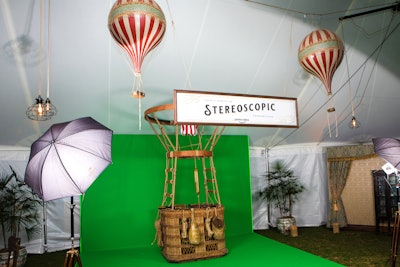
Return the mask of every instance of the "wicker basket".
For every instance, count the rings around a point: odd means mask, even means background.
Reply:
[[[228,251],[225,246],[225,239],[224,234],[216,236],[217,235],[210,236],[207,230],[206,223],[206,219],[211,217],[216,218],[220,222],[224,220],[224,206],[206,205],[193,205],[191,206],[177,206],[173,209],[169,208],[159,208],[160,214],[160,220],[162,239],[162,255],[170,262],[181,262],[218,257],[226,255]],[[200,243],[196,245],[191,244],[188,236],[185,232],[184,222],[186,222],[190,225],[192,222],[192,213],[191,208],[193,208],[195,222],[200,232]],[[225,227],[221,230],[225,232]]]

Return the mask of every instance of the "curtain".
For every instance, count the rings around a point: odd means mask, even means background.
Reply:
[[[351,164],[351,160],[345,160],[341,161],[334,161],[328,162],[328,176],[329,198],[330,210],[329,210],[327,227],[331,227],[331,224],[335,222],[339,223],[339,226],[342,227],[347,226],[347,220],[345,211],[341,196],[343,190],[345,186]]]
[[[363,159],[375,156],[373,145],[356,145],[354,146],[344,146],[327,148],[328,170],[329,202],[330,206],[328,214],[328,218],[327,227],[331,227],[333,223],[339,223],[339,227],[343,227],[347,226],[347,218],[341,196],[347,180],[352,161],[355,160]]]

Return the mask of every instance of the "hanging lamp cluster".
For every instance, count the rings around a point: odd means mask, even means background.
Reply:
[[[26,109],[26,114],[29,119],[39,121],[45,121],[51,119],[57,113],[57,109],[51,102],[49,97],[50,93],[50,39],[50,0],[48,2],[48,28],[47,26],[48,34],[47,32],[48,40],[47,63],[47,92],[45,101],[41,96],[42,82],[42,76],[43,54],[43,43],[42,39],[43,33],[42,29],[43,27],[43,0],[40,0],[40,40],[39,63],[38,91],[38,95],[36,98],[34,103]]]
[[[40,95],[38,95],[38,97],[34,100],[37,101],[26,110],[26,114],[29,119],[39,121],[43,121],[51,119],[54,115],[56,115],[57,111],[56,107],[52,104],[49,98],[46,98],[45,102]]]

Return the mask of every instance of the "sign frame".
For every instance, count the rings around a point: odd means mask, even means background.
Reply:
[[[296,98],[267,96],[246,94],[236,94],[215,92],[184,90],[175,89],[173,101],[174,113],[174,125],[191,124],[196,125],[213,125],[236,126],[271,127],[294,128],[298,128],[298,107]]]

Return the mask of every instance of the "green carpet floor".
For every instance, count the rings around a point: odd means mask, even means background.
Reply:
[[[229,251],[227,255],[217,258],[180,263],[170,263],[166,261],[158,247],[141,248],[129,250],[101,251],[89,252],[81,251],[81,258],[84,267],[119,267],[144,266],[148,267],[155,266],[169,266],[173,265],[196,266],[204,266],[211,267],[216,266],[220,267],[229,266],[304,266],[311,267],[316,266],[320,267],[341,266],[341,265],[303,251],[264,237],[254,233],[226,238],[226,246]]]

